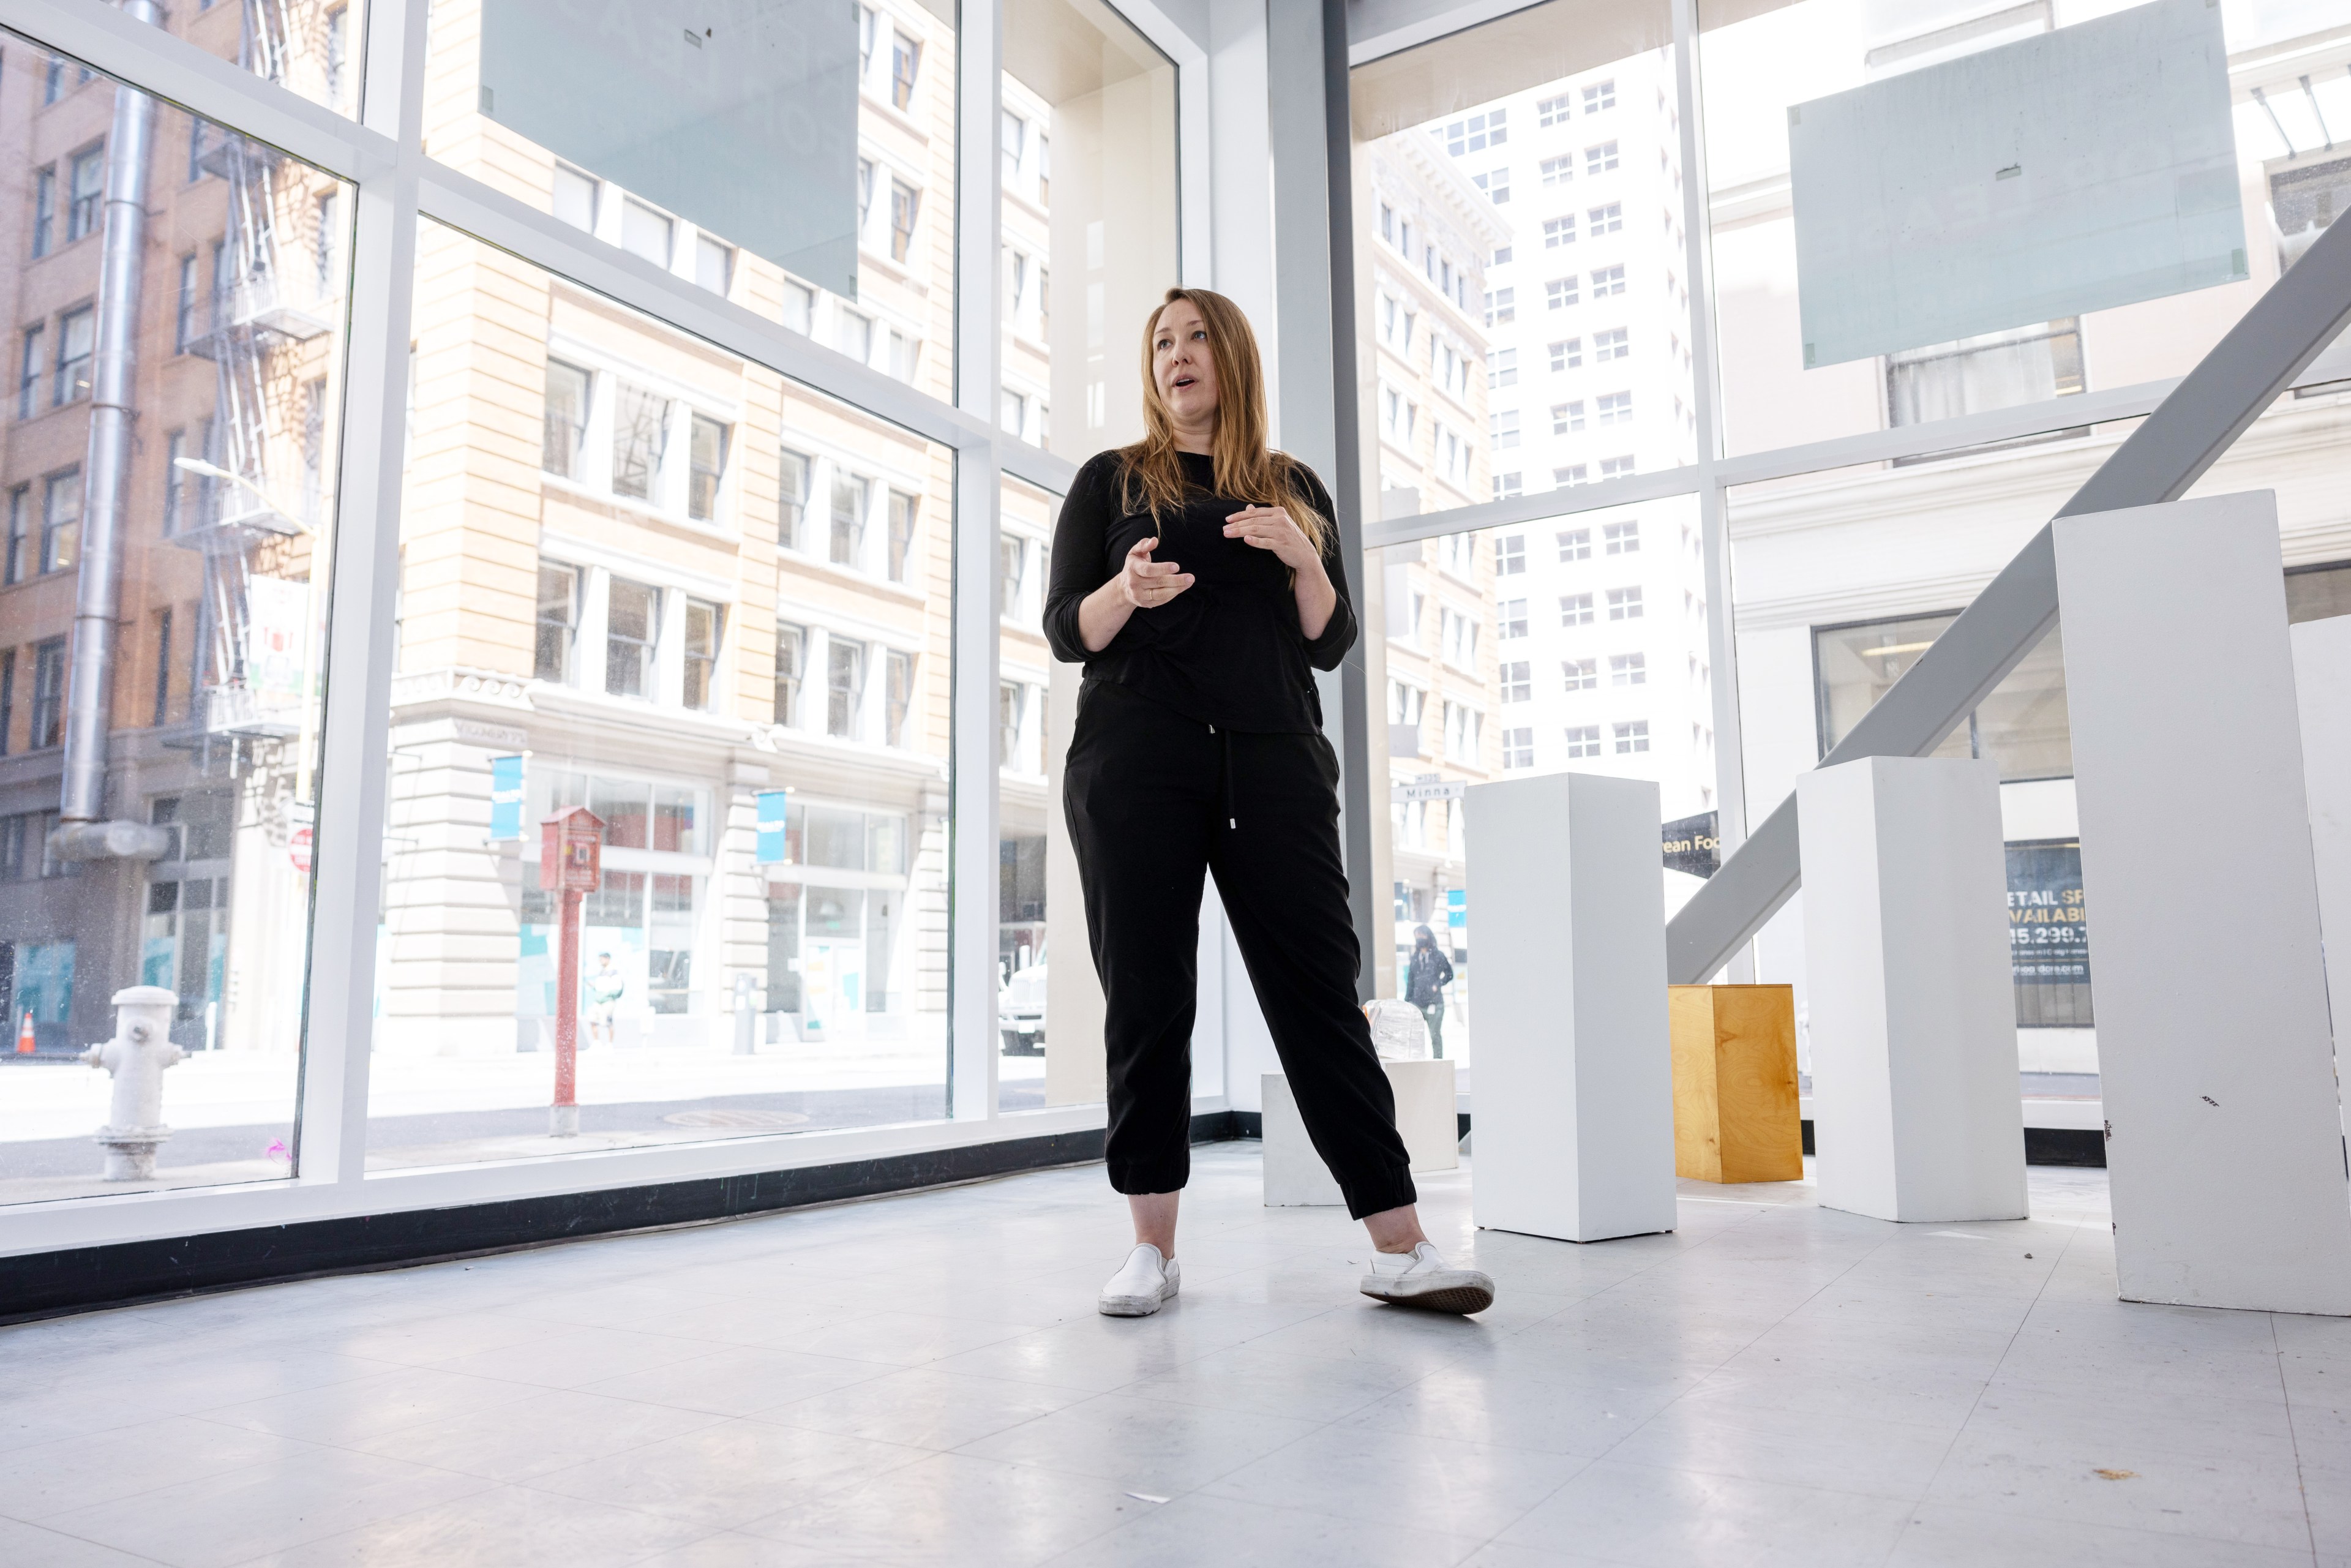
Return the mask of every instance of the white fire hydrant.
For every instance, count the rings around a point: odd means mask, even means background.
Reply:
[[[137,986],[116,991],[111,999],[117,1013],[117,1029],[111,1040],[90,1046],[80,1058],[93,1067],[108,1070],[113,1077],[109,1123],[94,1134],[94,1141],[108,1151],[102,1178],[109,1181],[134,1181],[152,1179],[158,1146],[171,1136],[171,1129],[161,1122],[162,1070],[184,1059],[185,1051],[169,1039],[171,1019],[179,1001],[175,992],[161,987]]]

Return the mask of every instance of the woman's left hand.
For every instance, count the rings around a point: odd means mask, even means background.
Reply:
[[[1306,574],[1320,570],[1322,558],[1310,539],[1281,507],[1249,507],[1229,516],[1223,530],[1225,537],[1242,540],[1255,548],[1270,550],[1295,572]]]

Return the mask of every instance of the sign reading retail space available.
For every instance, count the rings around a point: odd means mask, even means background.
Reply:
[[[542,891],[592,893],[599,888],[601,874],[601,848],[605,823],[582,805],[562,808],[542,821],[542,842],[539,864],[539,885]]]

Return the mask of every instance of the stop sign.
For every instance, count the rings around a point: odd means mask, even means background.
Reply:
[[[293,867],[300,873],[308,875],[312,869],[313,828],[308,826],[298,826],[292,831],[288,843],[288,855]]]

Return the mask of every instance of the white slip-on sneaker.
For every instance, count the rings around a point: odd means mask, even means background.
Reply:
[[[1098,1301],[1098,1311],[1104,1315],[1137,1317],[1154,1314],[1178,1293],[1181,1269],[1176,1260],[1166,1259],[1151,1244],[1136,1244],[1123,1268],[1103,1287]]]
[[[1371,1270],[1362,1278],[1361,1293],[1391,1303],[1469,1315],[1489,1309],[1496,1296],[1493,1281],[1481,1270],[1450,1268],[1432,1243],[1423,1242],[1410,1254],[1374,1253]]]

